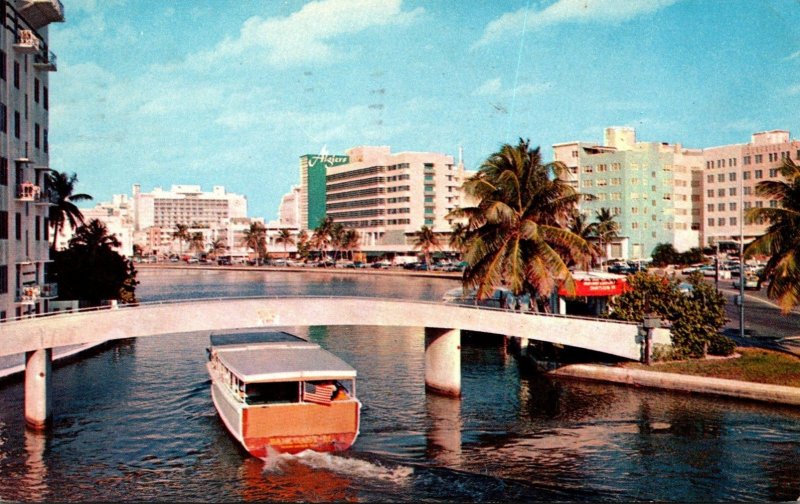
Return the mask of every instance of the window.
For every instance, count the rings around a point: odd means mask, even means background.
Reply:
[[[770,200],[769,204],[770,208],[777,208],[778,206],[778,201],[776,200]]]
[[[714,205],[712,204],[707,204],[707,211],[709,212],[713,212],[714,210]]]
[[[13,83],[15,88],[19,89],[20,87],[20,67],[19,62],[15,61],[14,60],[13,75]]]
[[[751,163],[751,156],[748,155],[743,157],[743,164],[746,165],[750,165]],[[800,157],[800,151],[798,151],[799,155]]]
[[[709,227],[713,227],[715,222],[714,218],[708,218],[708,219],[707,223]]]
[[[736,181],[736,173],[734,172],[730,172],[728,175],[728,180],[729,182],[733,182]]]
[[[728,193],[729,191],[729,196],[736,196],[737,192],[737,189],[735,188],[729,188]]]
[[[34,126],[34,148],[39,149],[41,145],[40,140],[40,126],[37,122]]]
[[[729,207],[729,211],[735,211],[737,208],[737,203],[735,202],[730,202],[728,206]]]
[[[43,240],[45,241],[49,241],[49,220],[46,216],[43,219]]]
[[[593,166],[584,166],[583,171],[585,173],[593,173]]]
[[[0,211],[0,239],[8,240],[9,235],[9,216],[8,211]]]
[[[40,101],[40,82],[38,78],[34,78],[34,101],[37,103],[41,102]]]
[[[8,184],[8,159],[4,157],[0,157],[0,185],[7,186]]]
[[[758,164],[762,163],[763,161],[763,156],[762,154],[759,154],[755,155],[755,163]]]
[[[717,221],[717,225],[720,226],[724,226],[725,224],[725,219],[723,218],[718,218]]]
[[[594,181],[590,179],[586,179],[582,181],[582,187],[586,188],[590,188],[593,187],[594,183]]]
[[[731,226],[735,226],[737,223],[737,218],[735,217],[730,217],[729,220],[729,225]]]
[[[43,106],[45,110],[49,110],[49,101],[48,88],[47,86],[43,86]]]
[[[714,190],[712,189],[708,189],[707,192],[707,197],[714,197]]]
[[[721,188],[717,190],[717,196],[722,197],[726,196],[725,195],[725,189],[723,188]]]
[[[708,174],[710,175],[707,175],[707,183],[712,183],[714,182],[714,178],[712,174]]]
[[[9,289],[8,268],[7,264],[0,266],[0,294],[7,294]],[[3,315],[3,319],[5,319],[5,315]],[[2,313],[5,314],[5,312]]]
[[[751,175],[751,172],[749,171],[744,171],[742,175],[743,175],[743,180],[749,180]]]
[[[48,153],[49,148],[48,135],[48,130],[45,128],[43,131],[43,149],[45,153]]]
[[[16,213],[15,216],[15,236],[16,240],[21,240],[22,238],[22,217],[20,213]]]
[[[777,177],[779,171],[777,168],[773,168],[769,170],[769,177],[773,178],[776,177]]]
[[[41,221],[39,216],[35,216],[35,225],[34,238],[37,242],[38,241],[40,240],[41,232]]]
[[[725,178],[725,175],[722,173],[721,173],[717,175],[717,181],[720,182],[724,182]]]
[[[7,76],[7,70],[6,72],[7,64],[7,59],[5,51],[0,50],[0,79],[5,80],[6,80]]]
[[[7,109],[6,104],[0,103],[0,132],[7,133]]]
[[[763,177],[763,170],[758,169],[760,170],[755,170],[754,174],[754,178],[757,179],[762,179]]]
[[[717,210],[720,211],[724,211],[725,209],[725,203],[718,203],[717,206]]]
[[[19,111],[15,111],[14,116],[14,131],[15,137],[19,139],[21,135],[21,119]]]

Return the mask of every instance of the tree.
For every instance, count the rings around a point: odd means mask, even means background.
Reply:
[[[591,254],[587,241],[566,228],[572,211],[581,196],[558,176],[567,168],[560,162],[542,164],[540,148],[530,149],[529,141],[521,139],[517,145],[504,145],[484,162],[477,173],[464,183],[465,192],[478,202],[477,206],[458,209],[450,213],[455,217],[468,217],[467,250],[465,257],[468,265],[464,272],[463,281],[465,288],[476,287],[479,300],[492,293],[495,287],[505,283],[516,296],[525,293],[548,298],[554,287],[562,283],[568,292],[574,292],[575,284],[568,267],[571,262],[579,262]]]
[[[203,253],[205,246],[205,240],[202,232],[197,231],[191,234],[189,241],[190,250],[192,250],[198,253]]]
[[[53,239],[52,248],[55,249],[58,236],[67,222],[74,230],[84,222],[83,214],[74,203],[93,199],[90,195],[82,193],[73,193],[78,180],[76,173],[68,174],[52,170],[46,174],[46,183],[50,193],[49,222],[53,229]]]
[[[321,260],[325,261],[327,258],[327,251],[333,239],[331,238],[334,225],[333,219],[331,217],[327,217],[320,222],[320,223],[314,231],[310,240],[310,246],[320,252]]]
[[[308,233],[303,229],[298,235],[297,241],[297,245],[298,255],[301,259],[307,260],[310,254],[310,239]]]
[[[607,259],[608,257],[606,246],[612,240],[617,237],[620,228],[618,223],[614,220],[615,216],[610,209],[605,207],[595,211],[596,223],[595,232],[600,244],[600,249],[602,256]]]
[[[258,259],[265,259],[267,254],[266,229],[260,222],[252,222],[248,230],[244,232],[242,244],[255,253]]]
[[[349,254],[349,259],[353,261],[353,252],[359,250],[360,246],[360,236],[355,229],[347,229],[344,233],[342,240],[341,246],[343,250]]]
[[[665,266],[671,264],[676,264],[680,255],[671,243],[660,243],[653,249],[652,256],[652,261],[654,266]]]
[[[180,255],[183,255],[183,243],[191,241],[191,236],[188,229],[189,229],[187,225],[176,223],[176,229],[173,233],[171,238],[179,240],[179,245]]]
[[[208,252],[212,257],[216,257],[219,252],[223,252],[227,249],[225,240],[221,238],[218,238],[211,241],[208,245]]]
[[[599,247],[593,241],[597,236],[596,230],[597,228],[597,223],[589,223],[587,215],[573,208],[568,226],[568,228],[571,232],[585,240],[589,249],[589,253],[588,257],[576,257],[568,264],[572,266],[576,263],[584,264],[588,268],[600,257],[602,253]]]
[[[341,257],[342,245],[344,240],[344,236],[346,231],[344,227],[341,223],[336,223],[332,223],[328,232],[330,237],[330,242],[331,246],[334,250],[334,263],[336,263],[337,259]]]
[[[460,256],[465,252],[467,245],[467,231],[468,229],[466,225],[460,222],[457,222],[452,225],[452,230],[448,242],[449,245],[452,250],[458,252]]]
[[[670,326],[673,349],[672,357],[681,358],[687,357],[702,358],[708,352],[727,355],[733,352],[733,342],[719,333],[726,320],[724,311],[725,301],[724,296],[716,291],[714,286],[704,281],[700,273],[694,273],[689,279],[692,289],[689,295],[682,293],[676,280],[644,272],[639,272],[628,279],[631,290],[611,300],[609,306],[610,318],[621,320],[640,322],[649,314],[654,314]]]
[[[275,239],[276,243],[283,243],[285,257],[289,258],[288,257],[288,245],[294,245],[295,241],[293,236],[290,230],[285,228],[279,230],[278,234]]]
[[[800,167],[786,156],[780,169],[783,180],[768,180],[759,182],[755,187],[756,196],[777,200],[779,204],[775,207],[750,208],[745,215],[748,221],[769,222],[766,232],[748,245],[744,252],[745,257],[751,257],[755,255],[764,255],[769,257],[762,277],[770,280],[766,292],[768,297],[777,301],[783,313],[787,314],[800,303],[800,232]]]
[[[438,237],[435,234],[432,229],[425,225],[424,224],[415,235],[413,245],[414,249],[419,249],[424,253],[426,264],[431,265],[431,251],[439,248],[440,246]]]
[[[125,303],[135,302],[136,271],[132,262],[126,259],[112,248],[119,246],[119,242],[114,234],[109,235],[104,224],[97,220],[92,220],[88,223],[78,227],[66,250],[55,252],[52,273],[59,286],[59,299],[77,299],[85,302],[92,306],[100,306],[104,300],[119,300]]]

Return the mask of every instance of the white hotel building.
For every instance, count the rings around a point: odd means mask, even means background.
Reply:
[[[64,18],[63,5],[57,0],[0,0],[0,15],[5,29],[0,34],[0,320],[49,311],[49,302],[57,296],[56,285],[48,282],[47,271],[49,262],[48,229],[49,193],[45,183],[45,175],[49,167],[48,131],[49,127],[49,72],[56,70],[55,56],[48,48],[48,25],[53,22],[62,22]]]

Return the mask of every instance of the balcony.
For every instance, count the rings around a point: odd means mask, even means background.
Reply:
[[[52,71],[57,71],[56,56],[52,51],[42,50],[35,55],[34,60],[33,66],[39,70]]]
[[[16,201],[30,202],[39,201],[42,192],[40,187],[34,184],[29,182],[18,184],[16,194]]]
[[[65,20],[63,3],[59,0],[21,0],[19,3],[20,12],[33,28],[39,28],[53,22],[62,22]]]
[[[39,285],[32,284],[34,285],[27,285],[17,289],[17,293],[16,302],[19,304],[28,305],[32,305],[36,303],[41,297],[41,291]]]
[[[31,54],[38,52],[40,48],[40,41],[32,30],[19,30],[16,42],[13,46],[15,50],[22,53]]]
[[[40,294],[41,298],[46,299],[52,299],[58,297],[58,283],[41,283]]]

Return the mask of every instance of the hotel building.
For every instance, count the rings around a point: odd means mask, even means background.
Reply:
[[[685,149],[679,144],[652,142],[638,142],[633,128],[612,127],[605,130],[603,146],[588,142],[568,142],[554,145],[554,159],[565,164],[568,170],[563,176],[578,192],[594,196],[591,200],[580,202],[580,211],[588,216],[590,223],[595,221],[596,212],[603,208],[610,210],[619,226],[618,238],[607,246],[606,257],[636,260],[649,258],[657,244],[670,243],[680,252],[699,245],[700,217],[698,205],[700,201],[700,174],[704,162],[703,151],[696,149]]]
[[[57,285],[48,281],[49,247],[48,216],[50,201],[45,175],[49,168],[49,72],[56,71],[56,60],[48,45],[48,24],[64,20],[63,5],[57,0],[0,0],[0,12],[5,28],[0,35],[0,320],[49,311],[50,301],[57,296]]]
[[[705,161],[702,182],[703,203],[700,209],[702,221],[702,245],[707,246],[728,242],[739,243],[742,234],[745,244],[765,232],[768,223],[749,220],[745,215],[749,208],[776,207],[779,201],[757,196],[755,188],[758,183],[765,180],[783,180],[779,170],[785,157],[800,163],[800,141],[790,139],[790,131],[772,130],[753,134],[749,143],[707,148],[703,150]]]
[[[202,232],[206,241],[227,237],[229,224],[233,219],[247,219],[247,200],[245,196],[227,193],[223,186],[214,186],[212,192],[203,192],[199,185],[173,185],[169,192],[157,187],[150,193],[142,193],[139,184],[133,186],[133,215],[134,229],[137,234],[137,242],[147,254],[175,252],[184,249],[173,237],[179,223],[188,226],[190,233]]]
[[[439,153],[425,152],[408,152],[392,153],[387,146],[362,146],[349,149],[342,155],[305,155],[300,158],[301,183],[300,188],[300,225],[302,229],[312,230],[327,216],[346,227],[358,231],[361,239],[361,250],[374,255],[385,253],[407,253],[413,251],[414,236],[424,225],[443,235],[451,233],[451,221],[445,216],[455,208],[463,205],[461,189],[465,174],[462,162],[455,164],[452,156]],[[442,245],[445,249],[447,240],[442,239]]]

